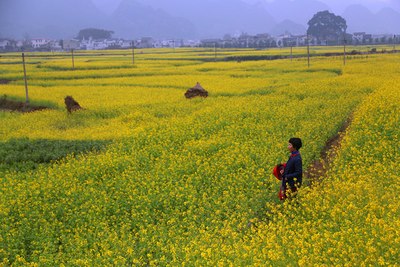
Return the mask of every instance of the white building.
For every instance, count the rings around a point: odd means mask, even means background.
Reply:
[[[121,40],[121,48],[127,49],[125,48],[131,48],[132,46],[132,42],[134,41],[130,40]]]
[[[49,39],[39,38],[35,39],[32,39],[31,42],[32,47],[35,49],[46,47],[48,44],[49,46],[50,41]]]
[[[6,39],[2,39],[1,41],[0,39],[0,49],[6,49],[7,47],[11,45],[11,41]]]
[[[202,43],[198,40],[184,40],[183,42],[183,46],[188,47],[197,47]]]
[[[24,42],[22,40],[18,40],[17,42],[16,40],[16,47],[19,48],[23,47],[24,46]]]
[[[53,40],[50,43],[50,49],[53,51],[61,51],[63,48],[60,42],[61,41]]]
[[[364,41],[366,33],[364,32],[354,32],[352,38],[354,42],[358,42],[361,43]]]

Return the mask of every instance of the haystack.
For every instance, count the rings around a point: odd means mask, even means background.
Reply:
[[[72,96],[66,96],[64,100],[66,107],[67,111],[70,113],[74,111],[76,111],[82,109],[82,108],[77,101],[74,100]]]
[[[208,97],[208,92],[201,86],[199,82],[197,82],[197,84],[193,87],[187,90],[185,94],[184,94],[186,98],[190,99],[191,98],[198,96],[204,97]]]

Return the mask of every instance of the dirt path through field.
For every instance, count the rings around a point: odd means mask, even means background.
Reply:
[[[317,183],[321,181],[325,177],[326,173],[330,167],[331,163],[333,162],[337,155],[337,150],[340,146],[345,132],[351,123],[352,119],[352,116],[349,116],[347,120],[343,123],[338,133],[332,137],[327,141],[323,150],[321,151],[320,158],[313,161],[311,165],[305,170],[304,175],[306,178],[306,186],[312,186]]]

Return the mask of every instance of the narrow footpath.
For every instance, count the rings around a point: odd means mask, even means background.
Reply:
[[[338,133],[329,139],[326,143],[322,151],[321,150],[320,158],[313,161],[309,167],[305,170],[304,175],[306,179],[305,186],[309,186],[311,187],[322,180],[326,175],[326,174],[337,155],[337,150],[340,148],[342,140],[347,129],[352,121],[352,115],[350,115],[346,121],[342,125]]]

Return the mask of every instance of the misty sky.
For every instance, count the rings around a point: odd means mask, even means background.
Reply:
[[[368,8],[372,11],[375,12],[382,8],[386,7],[390,7],[400,12],[400,0],[318,0],[324,3],[331,7],[332,11],[340,14],[344,11],[347,6],[354,4],[362,4]],[[123,0],[92,0],[97,4],[105,9],[105,11],[110,12],[117,8],[118,4]],[[245,2],[251,3],[266,2],[279,2],[279,0],[242,0]],[[226,0],[227,3],[230,0]],[[222,1],[224,0],[217,0]],[[169,0],[164,0],[167,1]]]
[[[400,0],[319,0],[319,1],[324,3],[331,7],[333,12],[341,13],[344,11],[347,6],[354,4],[362,4],[367,7],[372,11],[376,11],[382,8],[386,7],[390,7],[398,11],[400,11]],[[266,2],[279,2],[279,0],[242,0],[249,3]],[[113,1],[111,0],[101,0],[104,1]]]
[[[27,36],[54,38],[73,38],[83,28],[97,28],[111,30],[115,33],[114,37],[131,38],[131,36],[151,36],[157,38],[182,38],[187,39],[196,38],[218,38],[228,34],[239,34],[244,32],[250,34],[268,33],[275,36],[288,33],[296,35],[300,35],[306,33],[308,21],[319,11],[328,10],[346,19],[349,33],[358,32],[367,32],[373,34],[400,34],[400,0],[0,0],[0,38],[19,38]]]
[[[397,2],[398,5],[399,1],[400,0],[318,0],[322,2],[323,2],[332,7],[343,7],[352,4],[361,4],[373,6],[377,5],[378,6],[384,6],[394,4]],[[257,2],[260,0],[246,0],[244,1],[251,2]],[[264,0],[268,2],[273,2],[277,0]]]
[[[330,6],[333,10],[333,11],[338,13],[342,13],[346,7],[352,4],[362,4],[367,7],[372,11],[376,11],[384,7],[390,7],[399,11],[400,9],[400,0],[320,0],[320,1],[325,3]]]

